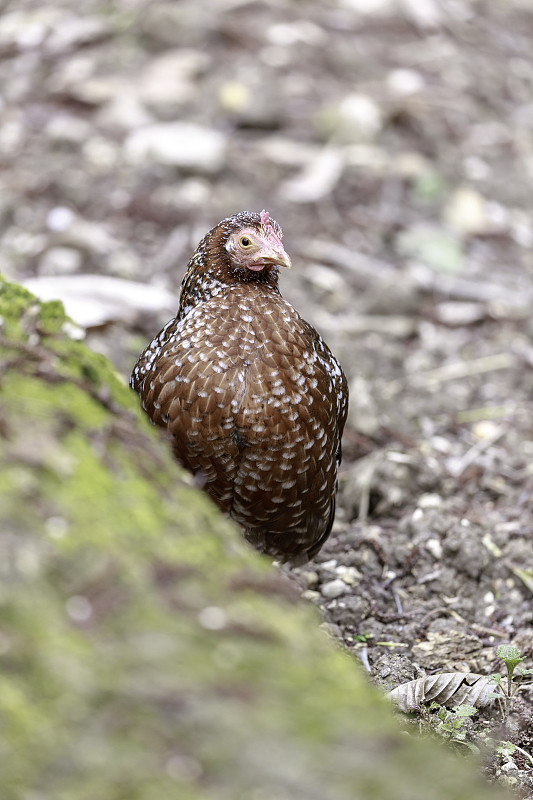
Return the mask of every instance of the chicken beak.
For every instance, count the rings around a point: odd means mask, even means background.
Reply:
[[[292,265],[291,259],[290,258],[284,249],[280,255],[280,260],[277,262],[279,266],[286,267],[284,268],[291,269]]]
[[[282,247],[280,248],[275,248],[263,249],[258,255],[258,260],[289,269],[292,267],[291,259]]]

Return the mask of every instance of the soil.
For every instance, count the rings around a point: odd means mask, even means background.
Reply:
[[[533,296],[533,226],[531,215],[533,84],[533,11],[528,0],[326,1],[293,4],[229,0],[179,3],[87,0],[82,11],[70,0],[50,4],[20,1],[4,4],[0,20],[1,86],[4,123],[0,132],[2,271],[15,280],[92,274],[95,299],[103,276],[138,281],[176,293],[188,258],[203,232],[223,217],[241,210],[267,208],[282,226],[294,269],[283,278],[283,294],[321,331],[342,362],[350,380],[351,408],[345,437],[337,516],[331,539],[313,563],[292,572],[305,597],[321,607],[328,630],[364,665],[377,683],[387,689],[417,677],[455,671],[487,674],[503,669],[494,652],[500,644],[514,644],[533,668],[533,329],[530,313]],[[100,301],[101,319],[87,330],[88,344],[108,355],[126,378],[144,343],[169,319],[169,310],[130,309],[126,288],[121,302],[132,314],[110,312]],[[488,730],[494,739],[509,739],[533,756],[533,697],[525,690],[516,704],[504,736],[490,720],[474,719],[472,741]],[[486,768],[489,774],[511,784],[521,796],[533,796],[533,763],[518,752],[510,759],[492,755]],[[219,134],[196,157],[194,143],[205,130]],[[158,150],[154,125],[161,125],[168,150]],[[178,130],[183,143],[176,153],[176,122],[201,126]]]

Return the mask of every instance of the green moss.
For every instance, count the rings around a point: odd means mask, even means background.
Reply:
[[[35,296],[21,286],[17,284],[6,282],[0,275],[0,314],[2,318],[20,321],[30,308],[39,308]]]
[[[182,472],[109,364],[66,336],[59,306],[46,309],[47,324],[43,326],[41,306],[25,292],[3,285],[1,296],[5,313],[0,401],[0,714],[2,721],[0,787],[1,800],[94,800],[246,800],[261,798],[399,800],[478,800],[492,796],[467,767],[399,732],[383,700],[366,685],[352,661],[335,649],[319,630],[315,610],[289,601],[272,566],[246,546],[239,534]]]
[[[60,333],[65,325],[65,314],[63,304],[59,300],[42,303],[40,307],[39,322],[39,326],[43,334],[51,335]]]

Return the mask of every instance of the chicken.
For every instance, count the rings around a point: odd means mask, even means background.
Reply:
[[[342,368],[317,331],[281,296],[278,286],[279,267],[291,268],[291,262],[283,247],[281,227],[265,212],[241,212],[222,221],[205,235],[192,256],[182,283],[178,313],[142,352],[132,373],[131,385],[140,395],[143,407],[153,422],[169,431],[177,461],[191,471],[216,504],[242,527],[245,538],[260,551],[285,562],[304,563],[318,552],[330,534],[334,518],[338,467],[341,457],[341,439],[348,408],[348,387]]]

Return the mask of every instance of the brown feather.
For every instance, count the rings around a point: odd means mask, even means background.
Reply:
[[[213,500],[242,526],[245,537],[261,551],[286,560],[303,560],[316,554],[329,535],[334,519],[337,468],[340,457],[340,443],[348,406],[347,382],[341,367],[317,332],[281,297],[278,287],[278,267],[269,261],[262,267],[248,266],[251,261],[232,252],[233,236],[243,230],[257,234],[258,247],[275,248],[280,265],[291,265],[281,245],[281,229],[268,215],[245,212],[222,221],[205,236],[192,257],[182,285],[178,314],[142,353],[132,374],[132,385],[140,394],[144,408],[154,422],[170,431],[177,460],[198,476]]]

